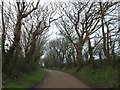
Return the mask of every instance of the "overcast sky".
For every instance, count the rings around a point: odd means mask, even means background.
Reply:
[[[59,36],[55,33],[59,32],[55,25],[52,23],[50,29],[49,34],[51,34],[50,38],[48,39],[53,40],[60,37],[61,36]],[[40,0],[40,4],[43,4],[49,2],[54,2],[52,3],[59,2],[66,2],[79,1],[83,2],[84,1],[88,1],[86,0]],[[0,5],[1,3],[1,1],[8,2],[10,1],[11,3],[17,1],[22,1],[20,0],[0,0]],[[90,0],[93,1],[119,1],[117,0]],[[23,0],[29,2],[31,1],[33,1],[37,2],[39,0]],[[2,28],[0,26],[0,35],[1,37]],[[1,14],[1,13],[0,12],[0,14]],[[1,17],[0,16],[0,18],[1,18]]]
[[[50,29],[49,34],[51,34],[50,40],[51,38],[51,40],[56,38],[60,36],[56,35],[57,32],[59,32],[55,25],[52,23]],[[84,1],[88,1],[86,0],[40,0],[40,4],[43,4],[49,2],[54,2],[52,3],[59,2],[66,2],[79,1],[83,2]],[[1,1],[8,2],[9,2],[9,1],[13,3],[13,2],[18,1],[23,1],[21,0],[0,0],[0,2],[1,4]],[[119,1],[117,0],[90,0],[93,1]],[[37,2],[39,0],[23,0],[29,2],[31,1],[33,1]],[[1,34],[2,30],[1,32],[2,28],[0,26],[0,37],[2,33]],[[1,18],[1,17],[0,16],[0,18]]]

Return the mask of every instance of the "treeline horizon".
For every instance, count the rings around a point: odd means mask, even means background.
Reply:
[[[95,55],[99,56],[99,59],[107,61],[107,63],[113,66],[117,65],[118,60],[120,57],[120,40],[119,42],[120,36],[120,31],[118,27],[118,6],[119,2],[90,2],[92,1],[80,2],[79,1],[71,2],[47,3],[43,5],[40,4],[40,1],[34,4],[34,2],[23,2],[22,0],[19,2],[13,2],[15,3],[7,2],[1,2],[1,20],[2,38],[1,42],[2,52],[2,69],[3,77],[13,76],[18,77],[20,73],[25,73],[36,70],[40,66],[38,62],[42,62],[41,57],[46,50],[47,54],[47,58],[43,59],[46,67],[52,66],[57,67],[61,67],[65,61],[69,67],[74,66],[80,68],[85,65],[84,61],[88,62],[95,68],[97,67],[95,63],[94,57]],[[53,23],[59,31],[59,35],[63,37],[62,39],[58,39],[49,43],[49,45],[46,45],[46,42],[49,41],[49,36],[47,33],[52,25]]]

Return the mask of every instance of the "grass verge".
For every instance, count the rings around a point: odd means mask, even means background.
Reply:
[[[100,88],[114,88],[118,87],[118,70],[117,68],[113,68],[109,66],[104,66],[100,68],[94,69],[93,68],[89,66],[86,66],[82,68],[81,69],[77,71],[76,72],[77,68],[63,68],[62,71],[64,71],[74,75],[77,75],[77,79],[78,77],[79,79],[92,84],[94,85],[101,86],[99,87],[98,88],[102,87]]]
[[[21,79],[19,80],[17,79],[13,81],[9,81],[3,86],[6,88],[24,88],[25,89],[30,88],[40,82],[45,78],[47,72],[44,70],[40,68],[36,71],[32,72],[31,72],[27,74],[22,75]]]

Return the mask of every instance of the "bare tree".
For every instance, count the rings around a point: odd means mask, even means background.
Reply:
[[[110,47],[109,49],[110,45],[111,40],[110,42],[111,38],[111,35],[109,35],[111,31],[116,29],[116,27],[114,27],[114,28],[110,30],[109,26],[112,20],[114,22],[113,20],[115,20],[115,16],[114,16],[110,19],[107,21],[106,20],[106,16],[108,16],[112,13],[114,13],[113,10],[114,12],[116,8],[115,4],[116,5],[119,3],[117,2],[114,3],[110,2],[112,3],[108,2],[104,2],[106,3],[99,2],[100,8],[100,12],[101,22],[102,28],[103,42],[103,46],[104,56],[105,54],[107,61],[108,59],[108,63],[110,63],[109,59],[110,61]],[[105,33],[105,25],[107,28],[107,33]],[[114,25],[113,22],[112,24]],[[111,8],[112,6],[112,10]]]
[[[95,32],[100,28],[100,25],[98,25],[99,19],[99,15],[96,14],[99,13],[99,10],[96,9],[96,3],[94,2],[91,3],[91,2],[84,3],[80,2],[71,2],[73,3],[69,3],[67,7],[67,4],[65,4],[65,7],[60,7],[61,12],[65,15],[64,16],[59,22],[61,23],[57,24],[57,25],[62,34],[69,39],[76,49],[77,55],[77,66],[79,67],[83,66],[83,61],[82,54],[83,46],[89,36]],[[70,10],[69,10],[68,6],[72,6]],[[73,38],[74,36],[74,40]],[[75,40],[76,39],[78,40]]]

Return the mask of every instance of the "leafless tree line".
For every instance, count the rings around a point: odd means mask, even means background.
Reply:
[[[71,61],[67,63],[73,63],[69,66],[75,65],[79,68],[83,66],[86,60],[90,65],[91,63],[94,68],[98,67],[95,64],[95,56],[99,57],[99,61],[103,61],[103,59],[105,63],[106,61],[114,66],[116,65],[118,59],[120,54],[119,53],[120,51],[119,46],[120,40],[119,35],[120,35],[118,27],[118,5],[120,2],[93,2],[89,1],[83,2],[76,1],[74,2],[66,3],[62,2],[56,5],[59,9],[59,15],[63,15],[62,16],[59,20],[55,21],[56,26],[59,30],[60,31],[60,35],[64,36],[65,40],[66,40],[65,43],[62,43],[66,48],[65,48],[63,52],[67,51],[68,53],[66,54],[69,59],[68,60]],[[55,48],[52,50],[50,50],[50,54],[48,56],[53,58],[50,60],[59,60],[55,58],[59,57],[57,56],[60,55],[61,57],[61,54],[56,55],[58,51],[53,51],[57,49],[58,50],[62,48],[58,46],[62,44],[60,41],[58,45],[58,41],[54,41],[54,42],[55,43],[51,45],[52,42],[50,42],[50,48]],[[63,63],[67,62],[67,57],[62,57],[65,59],[62,59],[63,61],[59,63]],[[66,47],[66,42],[69,45]],[[73,47],[69,47],[70,44]],[[71,49],[73,53],[71,55]],[[50,61],[49,59],[48,62]],[[72,56],[73,54],[73,58]]]
[[[53,16],[56,12],[56,8],[53,8],[54,5],[50,3],[48,3],[45,5],[40,4],[40,1],[38,0],[38,2],[37,3],[31,2],[25,2],[21,0],[20,2],[13,2],[15,3],[7,2],[2,2],[1,5],[1,12],[2,26],[1,24],[2,30],[2,60],[3,74],[8,75],[19,75],[19,72],[26,72],[31,70],[35,70],[37,68],[40,58],[43,53],[43,47],[46,42],[48,36],[45,35],[45,33],[49,30],[50,24],[51,23],[60,17],[54,18],[53,17]],[[18,73],[16,73],[17,71]]]
[[[46,5],[42,5],[39,1],[37,3],[31,2],[26,2],[20,1],[22,2],[9,3],[11,2],[2,2],[1,5],[1,16],[2,24],[1,22],[2,36],[2,58],[3,74],[9,75],[10,74],[16,74],[16,70],[17,71],[25,72],[36,68],[40,59],[44,52],[48,53],[47,54],[44,62],[45,62],[46,66],[50,66],[49,65],[57,67],[62,67],[66,62],[69,67],[74,66],[79,68],[83,66],[84,66],[84,62],[87,61],[91,64],[92,64],[95,69],[96,66],[94,62],[95,62],[95,56],[98,56],[100,60],[101,60],[105,59],[109,64],[114,62],[114,66],[115,65],[120,54],[120,48],[119,50],[120,44],[120,40],[118,26],[118,10],[117,6],[119,2],[90,2],[92,1],[80,2],[78,1],[66,3],[62,2],[56,3],[46,3]],[[64,37],[51,42],[47,45],[48,36],[46,34],[49,30],[51,23],[55,23],[56,26],[60,32],[59,35],[63,36]],[[46,48],[45,49],[45,44],[46,44]]]

